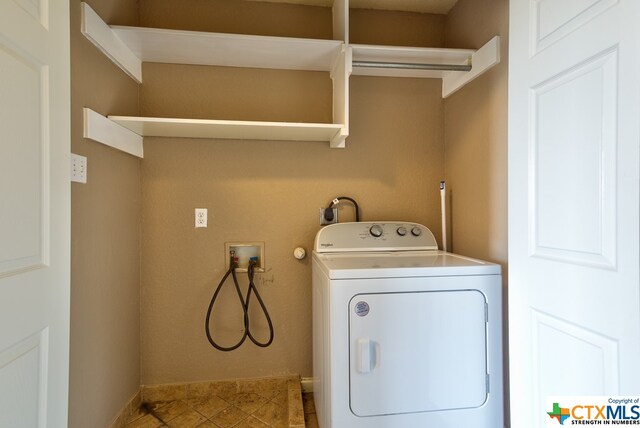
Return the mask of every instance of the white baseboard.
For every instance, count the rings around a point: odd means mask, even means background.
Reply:
[[[301,382],[302,392],[305,393],[312,393],[313,391],[313,378],[309,377],[303,377],[301,378]]]

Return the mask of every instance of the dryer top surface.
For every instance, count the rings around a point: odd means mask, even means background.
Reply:
[[[476,275],[501,275],[501,266],[499,265],[450,253],[434,250],[436,251],[405,251],[333,253],[325,254],[314,252],[314,264],[320,269],[331,279],[393,278],[408,277],[461,276]]]
[[[314,267],[321,269],[330,279],[345,279],[444,276],[465,275],[501,275],[501,267],[498,265],[438,250],[438,245],[432,232],[424,225],[408,222],[355,222],[332,224],[321,229],[316,236],[314,250]]]

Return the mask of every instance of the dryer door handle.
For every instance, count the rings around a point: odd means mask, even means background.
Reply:
[[[356,351],[357,355],[356,356],[357,372],[363,374],[370,373],[372,369],[372,344],[369,338],[357,338]]]

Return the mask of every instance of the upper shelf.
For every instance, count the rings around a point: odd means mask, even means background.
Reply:
[[[466,84],[478,77],[500,62],[500,37],[496,36],[478,50],[460,49],[403,47],[363,45],[351,45],[353,52],[353,75],[361,75],[394,77],[439,78],[443,79],[442,90],[443,99],[450,96]],[[364,63],[368,63],[366,67],[359,66]],[[381,67],[376,67],[374,63],[379,63]]]
[[[353,75],[425,78],[442,78],[446,70],[432,70],[413,68],[392,68],[358,67],[357,62],[368,62],[393,64],[431,65],[454,66],[470,65],[471,57],[477,51],[468,49],[451,49],[383,46],[371,45],[359,45],[355,44],[351,46],[353,50]]]
[[[348,0],[333,0],[334,36],[342,40],[326,40],[214,33],[107,25],[87,3],[81,3],[82,23],[81,31],[101,51],[137,82],[142,83],[142,62],[149,62],[316,71],[329,71],[333,82],[333,124],[154,118],[111,116],[107,118],[89,110],[85,114],[86,136],[138,156],[142,156],[142,136],[254,139],[265,140],[328,141],[331,147],[343,148],[349,132],[349,78],[351,74],[375,76],[442,78],[442,97],[447,97],[500,62],[500,38],[496,36],[478,50],[358,45],[348,43]]]
[[[203,65],[321,71],[330,71],[342,46],[342,41],[228,34],[132,27],[113,26],[110,30],[143,62],[152,62]]]
[[[499,37],[495,37],[478,50],[468,49],[429,48],[346,44],[342,41],[202,32],[119,26],[109,26],[86,4],[82,2],[82,32],[103,52],[138,82],[142,82],[142,62],[149,62],[317,71],[332,71],[345,46],[351,48],[353,55],[353,75],[425,78],[443,78],[443,97],[449,96],[465,84],[477,77],[499,62]],[[340,11],[344,8],[345,0],[334,2],[334,8]],[[379,68],[370,63],[380,63]]]
[[[83,2],[81,6],[82,20],[81,32],[104,53],[138,83],[142,83],[142,62],[152,62],[203,65],[319,71],[332,71],[344,45],[343,41],[216,33],[107,25],[88,4]]]

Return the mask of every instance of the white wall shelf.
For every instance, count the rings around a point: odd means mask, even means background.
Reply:
[[[98,141],[108,144],[110,128],[116,133],[113,138],[120,141],[123,127],[140,136],[274,140],[327,141],[332,148],[343,148],[349,132],[349,78],[351,74],[374,76],[439,78],[443,80],[443,97],[449,96],[499,62],[499,37],[495,37],[479,50],[356,45],[350,45],[348,40],[349,0],[334,0],[333,11],[334,40],[325,40],[229,34],[119,26],[108,26],[86,3],[82,3],[82,33],[109,58],[140,84],[143,80],[142,62],[152,62],[220,66],[318,71],[329,71],[333,82],[333,124],[156,118],[112,116],[98,118],[92,114],[85,114],[85,124],[91,120],[102,124]],[[416,68],[469,66],[470,71],[416,69]],[[104,120],[110,120],[119,127],[106,126]],[[383,63],[376,67],[361,62]],[[121,143],[117,142],[111,146],[117,147]]]
[[[351,69],[350,49],[345,49],[343,40],[324,40],[214,33],[134,27],[108,26],[86,3],[82,3],[82,32],[90,40],[109,58],[140,84],[143,79],[141,62],[148,62],[315,71],[328,71],[333,81],[333,124],[215,120],[203,120],[109,116],[112,121],[131,130],[140,136],[273,140],[325,141],[335,148],[343,148],[348,134],[348,86]],[[342,16],[335,20],[334,25],[338,27],[346,25],[344,10]],[[336,5],[344,9],[348,6],[345,0],[336,0]],[[102,143],[109,137],[101,135]]]
[[[500,62],[500,37],[496,36],[478,50],[460,49],[403,47],[364,45],[351,45],[353,52],[353,75],[424,78],[443,78],[443,99],[454,93],[467,83],[481,75]],[[472,67],[469,71],[433,70],[428,69],[430,65],[441,66],[458,66],[467,65]],[[392,67],[377,68],[373,67],[357,67],[357,62],[371,62],[388,64]],[[422,66],[426,69],[410,68],[403,68],[402,65]],[[393,67],[394,63],[400,67]]]
[[[257,68],[320,71],[331,71],[343,44],[341,41],[292,38],[215,33],[132,27],[112,26],[110,30],[143,62],[149,62]]]
[[[143,137],[167,137],[235,139],[252,140],[318,141],[329,142],[339,135],[342,128],[341,124],[302,123],[288,122],[271,122],[189,119],[116,116],[108,116],[111,121]]]
[[[470,65],[471,58],[476,50],[458,49],[426,48],[362,45],[351,45],[353,49],[353,62],[365,61],[386,63],[413,64],[464,65]],[[409,69],[377,68],[361,68],[354,65],[353,70],[353,75],[424,78],[442,78],[446,71]]]

